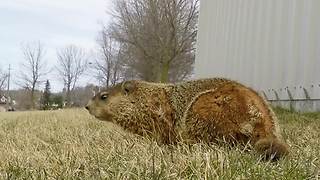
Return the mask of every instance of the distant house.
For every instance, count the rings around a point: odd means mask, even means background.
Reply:
[[[10,98],[8,98],[4,95],[0,95],[0,104],[6,104],[9,99]]]
[[[11,107],[12,104],[16,104],[15,103],[14,101],[11,101],[11,98],[4,95],[0,95],[0,112],[3,112],[7,110],[9,111],[13,111],[14,110],[13,107]],[[10,102],[10,104],[9,108],[7,108],[7,102]]]
[[[6,111],[6,109],[7,97],[3,95],[1,96],[0,97],[0,112],[2,112]]]

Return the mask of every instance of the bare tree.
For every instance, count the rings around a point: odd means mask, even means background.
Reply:
[[[9,74],[2,72],[0,69],[0,95],[2,95],[3,91],[4,91],[7,84],[5,83],[7,83],[8,75]]]
[[[87,68],[88,62],[85,52],[83,49],[73,45],[70,45],[66,47],[57,51],[58,63],[57,69],[59,73],[59,75],[62,79],[64,83],[66,91],[66,98],[67,106],[71,107],[71,101],[72,91],[74,90],[79,79],[84,73]]]
[[[96,71],[96,79],[103,85],[107,87],[111,85],[115,85],[121,78],[122,67],[121,63],[122,55],[123,57],[121,45],[108,35],[108,32],[106,28],[105,28],[100,32],[98,42],[100,49],[99,47],[98,57],[96,61],[95,60],[94,68]]]
[[[45,51],[43,45],[39,42],[35,43],[31,43],[23,45],[22,48],[23,53],[24,57],[24,61],[22,64],[22,68],[21,70],[19,79],[20,79],[19,85],[28,90],[29,94],[30,94],[31,108],[35,109],[36,105],[35,100],[36,100],[35,93],[37,86],[38,88],[39,83],[43,81],[43,77],[48,73],[48,71],[45,60],[44,61]]]
[[[195,44],[196,38],[199,0],[116,0],[114,12],[112,14],[114,20],[110,25],[112,37],[121,43],[124,48],[124,54],[128,54],[126,65],[135,71],[140,78],[150,81],[159,81],[163,82],[179,80],[186,78],[191,73],[194,60]]]

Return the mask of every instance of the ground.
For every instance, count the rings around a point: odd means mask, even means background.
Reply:
[[[158,145],[151,140],[127,133],[112,124],[96,120],[84,110],[75,109],[69,110],[34,112],[0,112],[0,179],[206,179],[316,179],[320,177],[320,113],[308,113],[304,114],[277,109],[276,112],[280,119],[280,123],[284,136],[290,145],[291,155],[277,162],[269,162],[263,161],[251,150],[238,147],[220,146],[201,144],[189,146],[181,144],[173,146]]]

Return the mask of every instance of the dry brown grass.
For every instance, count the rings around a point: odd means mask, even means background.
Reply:
[[[320,156],[320,113],[299,114],[278,109],[277,113],[281,120],[280,124],[291,148],[291,153],[289,157],[282,159],[276,163],[261,161],[255,153],[243,148],[200,144],[189,146],[181,144],[176,146],[159,146],[151,140],[126,133],[111,124],[96,120],[83,110],[74,109],[70,110],[39,112],[20,112],[0,113],[0,179],[207,179],[313,179],[319,178]]]

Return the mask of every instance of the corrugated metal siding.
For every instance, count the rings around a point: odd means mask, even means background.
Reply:
[[[293,99],[306,99],[306,92],[311,99],[320,99],[320,0],[201,0],[198,40],[195,72],[197,78],[214,77],[221,76],[237,80],[250,86],[264,93],[269,100],[277,100],[277,94],[280,100],[290,100],[290,94]]]

